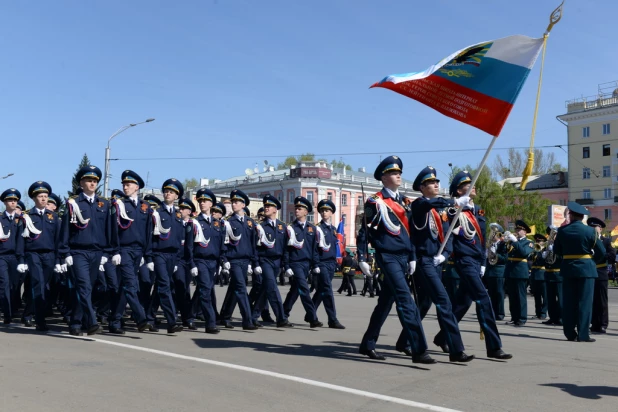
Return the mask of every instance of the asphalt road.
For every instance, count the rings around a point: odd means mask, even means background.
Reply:
[[[507,362],[488,360],[473,309],[460,324],[467,352],[479,358],[468,364],[451,364],[446,354],[431,352],[440,363],[428,367],[413,365],[410,359],[393,350],[400,328],[394,309],[383,328],[377,348],[387,357],[387,361],[372,361],[356,352],[376,300],[359,296],[347,297],[335,294],[340,321],[348,328],[342,331],[325,328],[312,330],[303,322],[304,312],[298,301],[290,319],[297,327],[281,331],[270,325],[255,332],[245,332],[239,327],[214,335],[189,330],[170,337],[164,333],[139,333],[133,329],[124,336],[99,335],[77,338],[68,336],[66,325],[53,325],[51,334],[43,335],[19,326],[0,326],[0,385],[2,392],[0,411],[192,411],[196,410],[265,411],[434,411],[617,411],[618,324],[611,321],[618,318],[618,290],[610,290],[610,329],[594,343],[577,343],[565,341],[561,328],[542,325],[540,320],[531,319],[523,329],[499,324],[504,349],[515,356]],[[429,343],[439,329],[433,308],[423,323]],[[226,289],[217,287],[218,300],[222,301]],[[324,308],[317,312],[325,322]],[[533,303],[529,298],[529,313],[533,313]],[[284,297],[288,288],[281,287]]]

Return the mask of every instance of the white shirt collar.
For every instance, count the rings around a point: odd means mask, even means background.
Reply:
[[[9,214],[6,210],[5,212],[6,216],[12,219],[13,217],[14,219],[15,213],[11,214]]]
[[[270,225],[275,226],[276,224],[276,220],[277,219],[273,220],[269,218],[267,218],[267,223]]]
[[[84,197],[89,201],[92,203],[93,202],[94,202],[95,197],[94,193],[92,196],[89,196],[84,193],[83,192]]]
[[[397,198],[397,196],[399,196],[399,190],[393,191],[385,186],[384,188],[387,192],[392,198]]]
[[[35,208],[38,214],[41,215],[45,212],[45,209],[41,209]]]
[[[206,221],[210,222],[211,220],[211,216],[204,213],[201,213],[201,214],[204,218]]]
[[[174,207],[173,205],[169,205],[165,204],[166,209],[169,213],[173,212]]]

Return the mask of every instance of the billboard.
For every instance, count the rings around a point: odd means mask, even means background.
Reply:
[[[550,205],[548,208],[548,225],[552,226],[559,227],[566,225],[570,223],[568,215],[568,210],[567,206],[561,205]],[[588,216],[584,216],[583,223],[586,224]]]

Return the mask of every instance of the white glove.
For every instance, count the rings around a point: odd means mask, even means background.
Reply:
[[[294,273],[292,269],[287,269],[285,272],[285,277],[290,277],[294,276]]]
[[[101,272],[105,272],[105,268],[103,264],[102,263],[99,267],[99,271]]]
[[[112,257],[112,264],[116,266],[120,265],[121,263],[121,255],[117,254],[113,256]]]
[[[68,267],[66,263],[61,265],[60,264],[61,270],[60,272],[57,273],[64,273],[68,272]]]
[[[446,260],[444,256],[442,255],[436,255],[438,256],[434,256],[433,261],[433,265],[437,267],[438,266],[440,265]]]
[[[591,253],[594,257],[594,250],[591,250]],[[26,268],[26,270],[27,270],[27,269]]]
[[[190,272],[193,277],[196,277],[198,274],[198,268],[196,267],[194,268],[192,268]]]
[[[549,251],[553,251],[553,244],[549,245],[547,247],[548,252]]]
[[[507,241],[508,240],[512,242],[516,242],[518,241],[516,237],[512,233],[507,237]]]
[[[548,253],[548,251],[543,251],[542,254],[542,258],[545,259],[547,257]]]
[[[481,270],[480,273],[481,277],[483,277],[485,273],[486,268],[485,266],[481,266]]]
[[[225,262],[223,265],[223,269],[229,271],[231,267],[231,264],[229,262]]]
[[[262,270],[260,266],[257,266],[254,270],[255,274],[260,275],[262,274]]]
[[[460,208],[464,208],[468,207],[471,201],[470,197],[468,196],[462,196],[457,199],[455,199],[455,204]]]
[[[155,270],[154,265],[154,263],[152,262],[148,263],[146,265],[149,271],[153,271]]]
[[[320,272],[320,271],[319,267],[315,267],[313,270],[314,275],[315,274],[319,274]]]
[[[496,246],[491,246],[490,249],[491,252],[495,254],[496,252]]]
[[[416,269],[416,261],[410,261],[409,264],[408,273],[409,275],[413,275]]]
[[[173,274],[174,273],[177,271],[178,267],[179,266],[174,266]]]
[[[359,267],[362,273],[366,276],[371,276],[371,269],[370,265],[366,262],[359,262]]]
[[[228,272],[230,271],[225,269],[220,272],[226,275],[229,275],[230,272]]]
[[[104,265],[108,262],[108,258],[104,256],[102,256],[100,263],[100,265]]]
[[[17,267],[17,271],[20,273],[24,273],[28,270],[28,266],[25,264],[18,264]]]
[[[247,273],[248,275],[252,275],[253,274],[253,270],[250,264],[248,267]]]
[[[67,266],[71,266],[73,265],[73,261],[72,256],[71,257],[70,255],[65,258],[65,263]]]
[[[144,265],[145,261],[143,257],[142,257],[140,261],[139,267],[140,266]]]
[[[57,273],[63,273],[62,266],[63,265],[57,264],[54,267],[54,272]]]

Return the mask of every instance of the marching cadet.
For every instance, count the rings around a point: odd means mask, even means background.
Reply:
[[[261,292],[263,281],[263,276],[253,273],[252,276],[252,286],[251,290],[249,294],[249,302],[252,309],[252,314],[257,300]],[[276,322],[271,317],[268,307],[268,304],[263,305],[263,310],[261,314],[262,320],[265,322],[272,323]],[[258,226],[264,221],[265,217],[264,207],[258,209],[257,215],[258,223],[257,221]]]
[[[190,262],[186,246],[186,237],[182,242],[183,247],[179,251],[177,269],[173,274],[174,288],[173,295],[176,309],[180,312],[182,323],[184,327],[190,330],[197,330],[192,318],[191,298],[190,287],[193,276],[190,270],[194,267]],[[196,210],[194,203],[188,198],[183,198],[178,201],[178,205],[185,228],[187,239],[190,235],[190,233],[193,229],[191,219]]]
[[[60,197],[53,193],[50,193],[48,196],[47,204],[46,208],[49,210],[58,214],[58,208],[60,207],[61,203]]]
[[[508,243],[508,253],[507,264],[505,270],[505,276],[507,284],[509,300],[509,309],[511,316],[511,321],[508,323],[516,326],[523,326],[527,320],[527,300],[526,289],[529,276],[528,257],[533,251],[533,243],[525,236],[532,231],[527,224],[522,220],[516,220],[515,225],[515,233],[510,233],[505,235],[505,239]]]
[[[155,272],[149,270],[145,260],[143,264],[140,260],[140,264],[138,275],[138,286],[139,284],[138,295],[139,301],[148,319],[148,315],[147,311],[151,308],[151,299],[156,299],[157,302],[155,306],[158,307],[158,294],[155,288],[153,293],[153,287],[155,276]],[[143,197],[143,201],[147,202],[150,208],[151,220],[153,211],[159,209],[162,205],[162,201],[155,196],[150,194]],[[153,332],[154,326],[149,323],[147,328]],[[152,238],[152,229],[149,233],[149,238]],[[152,239],[149,239],[150,244],[152,244]],[[156,318],[156,313],[151,317]],[[151,228],[153,228],[151,222]],[[150,250],[152,251],[152,245]]]
[[[259,316],[264,313],[264,309],[270,304],[276,317],[277,327],[284,328],[289,328],[293,327],[285,314],[282,301],[278,287],[276,277],[282,267],[287,264],[287,255],[288,233],[284,222],[277,219],[277,213],[281,208],[281,204],[276,197],[268,194],[263,198],[263,220],[257,227],[257,250],[259,258],[259,265],[262,269],[262,287],[253,307],[252,317],[254,324],[258,323]]]
[[[299,196],[294,199],[296,221],[287,226],[289,239],[288,248],[289,259],[286,266],[286,276],[291,278],[290,282],[291,286],[283,305],[285,314],[288,318],[294,304],[300,295],[301,302],[306,312],[305,321],[309,323],[311,328],[322,327],[322,322],[318,321],[316,310],[311,298],[308,284],[309,272],[320,273],[316,234],[315,226],[307,221],[307,215],[312,212],[312,204],[305,197]]]
[[[64,271],[60,272],[54,271],[48,285],[49,290],[47,294],[49,296],[46,298],[47,304],[47,314],[51,316],[53,313],[53,305],[56,304],[59,311],[64,316],[66,308],[65,309],[67,291],[66,282],[66,276]],[[62,204],[60,199],[55,193],[50,193],[48,196],[46,209],[57,214],[59,211],[58,207]],[[57,249],[57,242],[54,247]],[[58,216],[59,222],[61,218]]]
[[[328,324],[329,328],[340,329],[346,329],[337,319],[334,297],[331,283],[334,276],[337,264],[336,260],[337,250],[339,246],[335,227],[331,223],[332,216],[336,211],[336,207],[332,201],[325,199],[318,202],[318,211],[322,218],[321,222],[316,226],[319,258],[319,273],[317,273],[315,278],[316,290],[312,298],[313,303],[316,310],[323,301],[328,320]]]
[[[383,274],[383,289],[379,296],[377,304],[371,316],[369,324],[360,344],[359,353],[377,360],[382,360],[386,358],[375,351],[377,341],[383,324],[387,318],[394,302],[407,339],[411,346],[413,363],[431,364],[437,362],[427,354],[427,346],[419,312],[411,296],[405,275],[414,271],[416,263],[409,231],[408,212],[404,207],[405,198],[398,193],[403,166],[401,159],[396,156],[388,156],[379,164],[374,173],[374,178],[383,184],[383,189],[365,201],[364,210],[366,223],[361,226],[357,238],[357,245],[361,271],[367,276],[371,276],[371,268],[366,261],[369,242],[375,249],[375,258]]]
[[[603,260],[606,252],[601,241],[597,241],[598,237],[594,228],[587,226],[582,223],[584,215],[589,215],[589,210],[575,202],[569,202],[567,206],[569,212],[570,224],[559,228],[553,247],[553,251],[562,257],[560,272],[563,277],[563,329],[565,336],[569,341],[594,342],[595,340],[589,336],[590,325],[592,316],[592,303],[594,292],[594,281],[598,276],[593,254]]]
[[[5,205],[5,210],[0,217],[0,293],[2,293],[0,300],[4,317],[4,324],[10,324],[13,314],[13,310],[16,305],[12,301],[12,299],[20,299],[19,293],[20,291],[16,289],[19,284],[20,273],[25,273],[28,267],[24,262],[24,240],[22,236],[23,228],[23,224],[16,211],[18,202],[21,196],[18,190],[12,188],[6,190],[0,195],[0,199]]]
[[[608,267],[611,260],[615,261],[616,252],[611,243],[611,238],[601,236],[601,234],[606,225],[602,220],[591,216],[587,221],[587,225],[594,228],[598,236],[597,242],[602,242],[606,252],[604,256],[594,256],[595,259],[598,277],[595,280],[593,301],[592,318],[590,331],[594,333],[605,333],[609,323],[608,312]]]
[[[28,195],[35,203],[34,207],[22,215],[24,226],[23,236],[25,240],[25,259],[30,273],[32,297],[37,331],[48,331],[45,318],[48,305],[47,299],[48,295],[46,286],[52,277],[54,272],[59,273],[63,272],[58,254],[58,246],[60,235],[60,220],[57,215],[46,207],[49,194],[53,191],[48,183],[41,181],[37,181],[31,185],[28,191]],[[31,316],[24,314],[24,326],[31,326]]]
[[[411,272],[419,265],[419,270],[416,277],[420,282],[419,290],[435,304],[439,325],[444,334],[444,338],[440,344],[434,341],[445,352],[449,353],[450,362],[468,362],[474,359],[474,355],[465,354],[461,335],[451,302],[442,282],[442,265],[451,253],[452,249],[452,238],[448,240],[447,245],[440,256],[438,253],[448,226],[447,218],[444,209],[455,204],[453,200],[438,197],[440,184],[436,171],[433,167],[427,166],[418,174],[413,183],[413,189],[421,192],[422,196],[414,200],[411,204],[411,221],[408,226],[411,231],[411,238],[416,255],[416,261]],[[406,335],[402,331],[396,345],[396,350],[410,355]],[[467,205],[470,200],[466,195],[456,202],[462,206]],[[421,309],[421,320],[429,309],[427,305],[425,310]],[[419,292],[419,302],[424,299]]]
[[[127,302],[131,309],[133,318],[137,325],[138,331],[142,332],[149,328],[146,317],[145,311],[140,302],[138,294],[139,288],[138,272],[140,267],[145,261],[145,257],[151,257],[152,233],[152,212],[148,202],[138,199],[139,190],[144,188],[144,181],[137,173],[131,170],[125,170],[120,177],[123,185],[123,193],[112,200],[112,204],[115,210],[119,249],[118,254],[114,255],[111,260],[115,267],[118,289],[110,303],[109,332],[115,334],[124,334],[125,332],[121,327],[121,321]]]
[[[62,221],[61,239],[58,250],[66,265],[72,267],[71,274],[75,297],[69,328],[71,335],[82,336],[81,330],[83,326],[89,335],[95,334],[100,329],[92,304],[92,289],[99,272],[99,268],[106,264],[108,257],[117,254],[117,242],[116,225],[112,225],[112,220],[115,216],[108,200],[99,197],[95,192],[102,175],[100,169],[95,166],[85,166],[78,171],[77,178],[83,191],[78,195],[69,198],[67,202],[67,212]]]
[[[505,296],[505,272],[508,256],[507,245],[503,238],[503,233],[500,232],[495,239],[495,242],[490,246],[489,255],[494,257],[491,260],[488,256],[486,270],[484,276],[494,315],[496,320],[504,320],[505,316],[504,302]]]
[[[547,290],[548,312],[548,320],[541,323],[548,325],[555,325],[562,326],[562,304],[563,298],[562,277],[560,273],[561,257],[553,252],[549,252],[547,249],[551,248],[558,229],[551,227],[547,227],[546,232],[548,236],[548,243],[545,251],[542,252],[545,259],[545,275]]]
[[[502,343],[497,327],[490,299],[481,279],[485,271],[486,253],[485,249],[486,223],[485,218],[480,212],[480,206],[471,204],[476,195],[476,190],[472,183],[472,176],[466,171],[461,171],[454,176],[449,189],[450,195],[456,198],[456,204],[460,205],[463,209],[456,222],[454,221],[456,213],[454,209],[449,209],[450,224],[455,225],[453,232],[453,249],[455,257],[456,268],[461,278],[461,283],[453,303],[455,315],[459,323],[474,301],[476,304],[477,319],[485,338],[485,342],[487,357],[504,360],[513,358],[511,354],[505,353],[502,349]],[[447,342],[444,328],[443,327],[434,340],[437,345],[441,346]],[[462,205],[458,200],[465,198],[468,192],[471,200],[468,205]]]
[[[223,225],[224,225],[223,219],[227,211],[225,204],[221,202],[216,202],[211,209],[212,217],[217,220]],[[218,269],[219,283],[220,287],[222,287],[229,284],[229,270],[225,270],[220,263]],[[214,288],[213,290],[213,297],[214,295]],[[216,304],[215,306],[215,312],[216,310]]]
[[[179,261],[179,253],[183,248],[186,232],[181,213],[174,206],[174,202],[184,194],[184,189],[182,183],[176,179],[170,178],[163,183],[162,190],[164,199],[163,204],[158,210],[153,211],[154,223],[152,238],[152,257],[146,257],[148,270],[155,273],[156,290],[158,294],[158,300],[153,296],[150,301],[150,308],[146,310],[146,314],[150,331],[158,331],[155,325],[156,309],[160,304],[167,322],[167,333],[170,334],[183,331],[183,327],[177,324],[176,317],[176,309],[172,295],[173,274],[178,269]]]
[[[198,300],[206,323],[205,332],[211,334],[217,334],[221,331],[216,327],[216,305],[213,301],[214,289],[214,279],[220,264],[227,262],[225,255],[225,227],[220,220],[211,215],[217,199],[211,190],[202,188],[197,191],[196,198],[201,212],[196,218],[192,219],[192,223],[189,227],[188,234],[185,244],[185,253],[191,268],[191,275],[196,279]]]
[[[548,303],[547,298],[547,292],[545,276],[545,259],[543,256],[543,251],[547,238],[539,232],[533,236],[536,242],[535,251],[531,257],[533,262],[531,268],[530,283],[531,281],[535,304],[535,314],[538,319],[545,320],[547,316]]]
[[[352,296],[352,287],[350,281],[351,278],[353,282],[356,271],[358,265],[356,260],[354,259],[353,254],[349,249],[345,249],[345,255],[342,259],[342,282],[339,289],[338,289],[337,293],[341,294],[343,291],[347,290],[348,292],[347,296]]]
[[[227,239],[225,255],[227,262],[223,263],[223,268],[230,271],[230,282],[221,310],[221,324],[227,328],[232,328],[231,318],[237,302],[241,313],[243,330],[255,330],[259,327],[253,323],[252,315],[247,293],[245,280],[250,268],[261,276],[262,270],[259,264],[256,246],[257,237],[255,221],[245,213],[244,208],[249,205],[250,201],[247,195],[242,191],[235,189],[230,194],[233,213],[225,222],[226,237]]]

